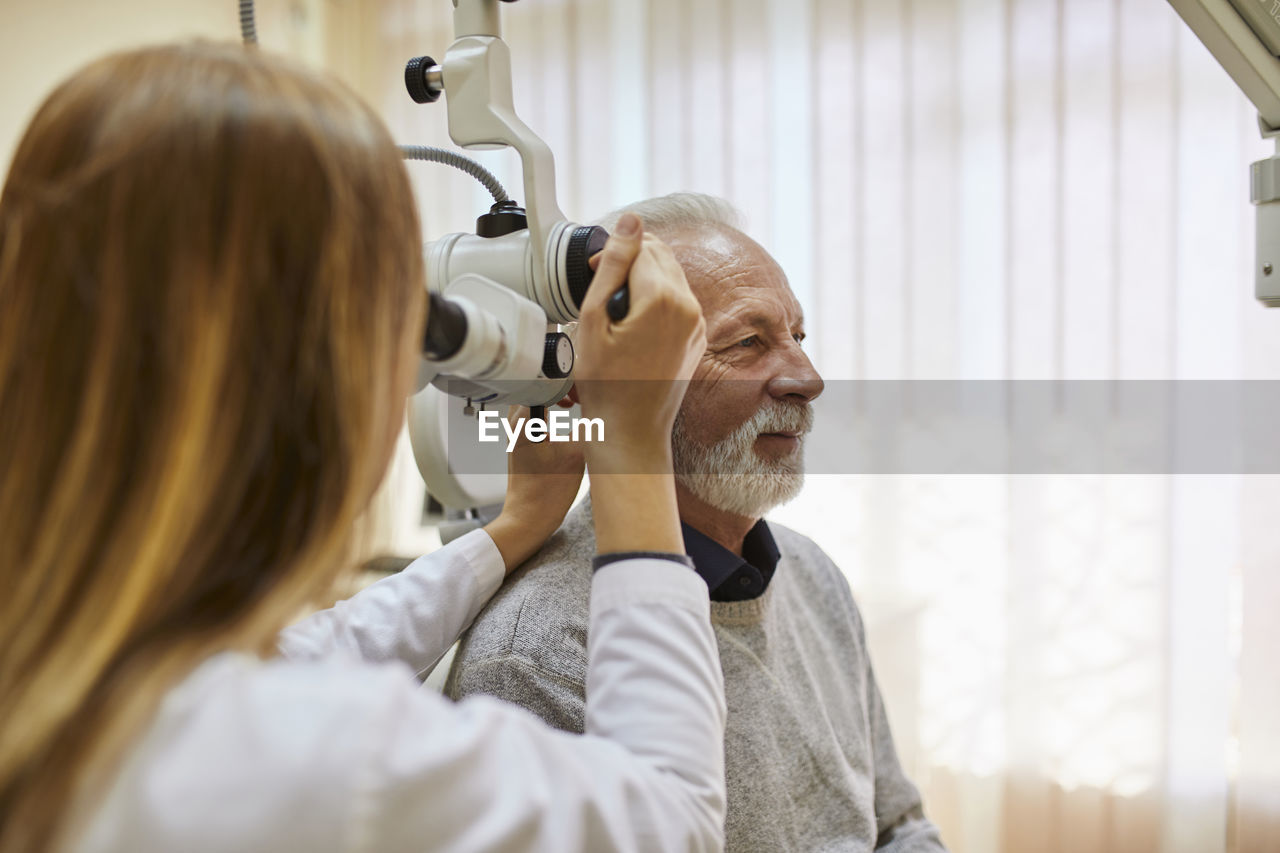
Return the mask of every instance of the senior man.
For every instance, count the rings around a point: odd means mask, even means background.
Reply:
[[[686,549],[710,590],[712,618],[724,671],[728,714],[725,749],[728,798],[727,849],[734,851],[833,850],[942,851],[937,830],[923,815],[919,794],[900,767],[868,656],[863,623],[842,573],[810,539],[761,517],[802,490],[802,442],[812,423],[811,403],[824,384],[800,346],[804,336],[802,311],[776,261],[737,227],[738,218],[727,202],[686,192],[629,206],[652,232],[670,244],[705,312],[708,345],[677,418],[673,435],[673,457]],[[445,690],[454,698],[485,692],[522,705],[556,727],[583,732],[589,590],[594,543],[589,499],[573,510],[553,538],[493,597],[459,647]]]

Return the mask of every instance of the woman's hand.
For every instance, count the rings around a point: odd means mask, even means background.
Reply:
[[[534,554],[561,524],[580,487],[584,466],[582,445],[575,442],[530,442],[522,431],[513,450],[508,456],[508,480],[505,500],[500,515],[485,528],[499,549],[508,574]],[[507,418],[513,422],[531,415],[527,407],[512,407]]]
[[[657,551],[684,553],[671,464],[671,430],[688,382],[705,347],[705,325],[701,309],[669,247],[644,235],[638,217],[626,213],[619,221],[604,250],[583,306],[576,345],[579,355],[576,388],[585,416],[604,420],[605,442],[587,444],[586,457],[590,471],[598,552]],[[605,311],[608,300],[625,281],[630,289],[630,311],[621,321],[614,323]]]
[[[579,357],[575,384],[585,417],[604,419],[609,445],[669,446],[670,430],[688,381],[705,347],[705,324],[699,304],[690,290],[684,274],[669,247],[657,239],[643,234],[641,223],[634,214],[624,214],[599,257],[596,274],[582,307],[576,346]],[[604,309],[609,298],[625,281],[630,287],[630,310],[625,318],[615,324]]]

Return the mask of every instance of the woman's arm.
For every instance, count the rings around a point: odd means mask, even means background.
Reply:
[[[284,655],[294,659],[316,659],[338,652],[370,662],[403,661],[421,675],[432,669],[502,583],[502,578],[532,556],[561,524],[577,493],[583,474],[583,451],[571,443],[532,443],[522,437],[508,458],[508,485],[503,510],[484,530],[472,532],[419,559],[398,574],[381,580],[349,599],[309,617],[282,632],[278,645]],[[529,415],[525,408],[516,415]]]
[[[573,501],[583,474],[582,452],[570,444],[532,444],[522,439],[509,457],[508,490],[502,513],[483,530],[474,531],[417,560],[401,572],[379,581],[349,599],[310,616],[281,633],[278,645],[284,655],[293,659],[315,659],[339,653],[371,662],[403,661],[421,675],[433,668],[498,588],[504,576],[531,556],[555,532]]]
[[[501,584],[505,569],[500,553],[487,532],[478,529],[415,561],[403,571],[374,583],[356,595],[308,617],[281,632],[277,645],[283,656],[296,660],[312,660],[338,654],[370,662],[403,661],[420,675],[434,667]]]
[[[722,849],[725,801],[722,745],[725,714],[721,674],[705,585],[693,571],[667,560],[632,559],[601,568],[593,579],[589,633],[588,705],[585,736],[555,731],[524,710],[487,697],[475,697],[454,705],[406,680],[392,680],[375,692],[382,715],[357,729],[372,738],[351,766],[358,825],[353,828],[369,849],[463,851],[499,849],[515,853],[593,851],[712,851]]]

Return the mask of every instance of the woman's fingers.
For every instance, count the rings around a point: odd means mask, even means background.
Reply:
[[[628,278],[631,268],[643,245],[643,229],[639,217],[629,213],[622,216],[608,240],[602,252],[595,256],[598,260],[594,277],[581,308],[584,317],[602,312],[608,299]]]

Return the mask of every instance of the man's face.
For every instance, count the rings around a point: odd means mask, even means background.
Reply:
[[[812,427],[810,402],[822,392],[824,384],[800,346],[805,334],[802,311],[777,263],[755,241],[732,229],[715,228],[682,234],[669,241],[702,307],[707,326],[707,350],[700,361],[678,417],[673,442],[676,472],[690,492],[718,509],[752,519],[795,495],[802,484],[802,451],[804,434]]]

